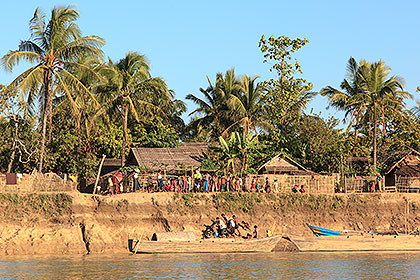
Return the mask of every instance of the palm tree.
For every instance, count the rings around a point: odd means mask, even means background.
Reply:
[[[358,73],[359,65],[353,57],[350,58],[347,64],[346,77],[340,85],[340,88],[345,91],[341,91],[331,86],[328,86],[320,90],[320,94],[328,97],[331,106],[339,110],[345,111],[345,120],[350,116],[349,126],[348,124],[347,131],[353,125],[355,129],[355,137],[357,137],[359,126],[360,121],[363,115],[366,110],[365,102],[363,100],[364,96],[359,86],[360,82],[360,77]]]
[[[30,21],[30,27],[31,39],[20,42],[18,50],[10,51],[2,57],[1,62],[7,71],[11,71],[22,59],[34,65],[22,73],[8,86],[14,88],[21,94],[22,98],[26,99],[29,105],[33,104],[36,96],[40,100],[42,119],[42,134],[39,161],[39,171],[42,171],[43,166],[46,138],[47,118],[52,116],[53,97],[59,93],[64,93],[74,107],[74,95],[79,94],[90,97],[90,92],[74,75],[70,69],[86,68],[86,66],[78,62],[83,57],[90,57],[102,59],[103,54],[101,48],[106,42],[98,36],[82,36],[79,28],[75,22],[79,16],[78,11],[70,6],[66,7],[53,7],[48,23],[42,10],[36,9],[33,17]]]
[[[404,107],[403,99],[412,96],[404,90],[404,82],[400,77],[396,76],[388,77],[392,69],[381,60],[372,64],[362,59],[358,65],[354,58],[350,58],[348,63],[347,72],[349,79],[342,82],[341,87],[346,92],[342,92],[330,86],[322,89],[320,94],[328,96],[330,104],[342,110],[346,111],[346,115],[351,114],[352,120],[356,120],[356,130],[362,122],[366,123],[373,128],[373,141],[372,145],[373,151],[373,168],[376,173],[377,167],[377,137],[378,121],[382,118],[382,125],[385,132],[386,114],[387,110],[393,110]]]
[[[245,135],[248,135],[250,130],[253,129],[257,135],[257,127],[263,127],[267,125],[267,122],[262,121],[262,117],[264,110],[263,106],[261,106],[265,98],[264,92],[264,88],[263,84],[255,82],[258,77],[250,77],[246,75],[240,80],[240,91],[235,91],[231,94],[228,102],[233,112],[233,116],[236,121],[228,128],[230,128],[238,124],[242,124]]]
[[[216,83],[213,85],[208,76],[207,78],[209,85],[206,89],[200,88],[200,92],[204,95],[204,99],[191,94],[187,95],[186,99],[191,100],[199,106],[189,114],[190,116],[195,114],[200,116],[192,120],[188,126],[194,129],[199,130],[205,128],[211,131],[209,134],[211,139],[215,140],[233,123],[232,118],[233,115],[228,105],[228,101],[234,93],[237,93],[240,89],[238,80],[235,75],[234,69],[232,69],[227,71],[224,76],[221,72],[216,74]]]
[[[115,64],[110,59],[107,66],[102,72],[108,77],[109,81],[107,85],[98,88],[101,102],[107,109],[110,115],[122,117],[123,123],[123,141],[121,157],[122,166],[125,164],[125,156],[128,139],[127,125],[130,112],[138,122],[142,117],[156,113],[166,116],[162,108],[168,105],[172,100],[172,95],[163,79],[151,77],[150,71],[150,67],[144,55],[141,55],[135,52],[128,52],[127,55]]]

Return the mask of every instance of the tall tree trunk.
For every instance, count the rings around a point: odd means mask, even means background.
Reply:
[[[377,124],[376,111],[374,108],[374,123],[373,140],[373,165],[374,171],[376,174],[377,170]]]
[[[45,150],[46,136],[46,132],[48,113],[48,106],[44,106],[43,118],[42,125],[42,131],[41,146],[39,162],[38,172],[42,172],[44,157]],[[47,101],[49,100],[50,96],[49,90],[48,89],[47,96]]]
[[[77,160],[78,163],[80,159],[80,152],[81,134],[81,122],[82,114],[80,111],[77,118],[77,123],[76,130],[78,142],[77,143],[76,150],[77,156],[76,154]]]
[[[51,92],[50,87],[52,78],[51,73],[48,72],[44,74],[44,83],[46,91],[46,99],[44,105],[42,124],[42,130],[41,147],[40,154],[38,171],[41,173],[43,168],[43,164],[45,151],[46,141],[46,133],[47,123],[49,104],[51,97]]]
[[[384,107],[382,104],[382,120],[383,134],[385,137],[386,133],[386,127],[385,116],[384,111]]]
[[[51,142],[52,132],[52,107],[53,101],[52,103],[52,97],[49,101],[48,106],[49,115],[48,113],[49,119],[48,136],[48,142]]]
[[[128,140],[127,132],[128,114],[129,109],[129,105],[128,102],[125,106],[124,110],[123,123],[123,141],[122,150],[121,161],[121,165],[124,166],[125,164],[125,152]]]
[[[12,153],[10,157],[9,165],[8,166],[7,173],[10,173],[12,168],[15,156],[16,146],[17,139],[18,135],[18,121],[15,115],[15,128],[13,142],[12,149]]]

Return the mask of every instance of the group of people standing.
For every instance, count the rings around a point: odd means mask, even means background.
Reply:
[[[274,179],[273,184],[270,183],[268,177],[264,179],[254,176],[245,175],[244,177],[231,174],[221,176],[211,175],[207,172],[203,174],[197,169],[192,176],[186,175],[169,178],[165,185],[161,172],[157,172],[157,190],[153,191],[178,192],[241,192],[239,191],[248,192],[263,192],[268,193],[280,191],[277,179]]]

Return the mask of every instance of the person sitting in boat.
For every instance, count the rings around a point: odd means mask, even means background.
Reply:
[[[252,235],[249,233],[247,233],[247,235],[242,238],[246,239],[252,239]]]
[[[213,235],[216,239],[218,236],[218,230],[216,228],[215,224],[214,224],[211,226],[213,231]]]
[[[234,224],[233,234],[235,235],[237,233],[238,236],[241,236],[241,233],[239,229],[239,224],[237,220],[235,215],[233,215],[232,218],[232,220]]]
[[[216,217],[216,222],[218,223],[219,231],[219,232],[218,236],[223,238],[226,234],[227,227],[225,221],[224,223],[223,219],[220,219],[219,217]]]
[[[245,230],[251,231],[249,230],[251,230],[250,225],[250,224],[244,221],[243,221],[238,225],[240,226]]]
[[[258,230],[257,225],[254,225],[253,237],[252,235],[253,238],[258,238]]]
[[[233,237],[235,229],[235,224],[233,220],[228,216],[226,216],[223,212],[221,215],[224,220],[224,221],[227,226],[227,233],[228,235],[232,235]]]
[[[229,218],[228,221],[227,225],[228,229],[227,230],[229,234],[229,235],[234,236],[235,234],[236,223],[235,222],[233,218]]]
[[[223,213],[222,212],[221,216],[226,224],[229,224],[229,222],[231,218],[228,216],[227,216]]]

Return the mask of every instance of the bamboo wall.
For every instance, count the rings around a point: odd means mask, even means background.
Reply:
[[[335,176],[319,175],[289,175],[269,174],[259,175],[259,181],[264,182],[267,176],[272,187],[276,178],[279,186],[279,192],[284,193],[290,193],[292,188],[296,185],[299,187],[303,185],[306,193],[314,193],[331,194],[335,192],[336,181]]]
[[[33,174],[25,174],[22,178],[22,180],[15,185],[6,185],[6,176],[3,174],[0,175],[0,192],[17,192],[22,193],[54,191],[58,192],[62,192],[71,191],[76,189],[76,183],[69,181],[63,179],[57,175],[53,173],[44,174],[38,173]]]
[[[396,187],[398,192],[409,193],[419,193],[420,191],[420,177],[408,177],[398,176],[396,182]]]

